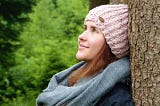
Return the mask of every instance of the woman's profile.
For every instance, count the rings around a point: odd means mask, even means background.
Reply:
[[[37,97],[36,102],[36,106],[133,106],[131,95],[130,67],[129,54],[128,29],[128,6],[124,4],[117,5],[102,5],[97,7],[90,10],[86,17],[84,21],[84,32],[78,36],[78,49],[76,55],[76,57],[80,62],[74,65],[69,68],[54,75],[50,81],[48,87]]]

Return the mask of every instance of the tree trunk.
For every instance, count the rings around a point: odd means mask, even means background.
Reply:
[[[128,0],[110,0],[110,4],[127,4],[128,2]]]
[[[130,47],[131,57],[130,55],[131,61],[131,65],[132,85],[133,97],[135,104],[135,106],[160,106],[160,1],[158,0],[130,0],[128,4],[129,4],[129,31]]]
[[[109,3],[109,0],[89,0],[89,10],[97,6],[107,4]]]

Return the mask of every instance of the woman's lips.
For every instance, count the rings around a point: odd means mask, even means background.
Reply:
[[[88,48],[90,48],[88,46],[83,44],[79,44],[79,49]]]

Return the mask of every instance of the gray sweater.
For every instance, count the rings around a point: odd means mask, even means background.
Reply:
[[[113,88],[115,84],[121,81],[130,75],[130,64],[129,59],[128,57],[124,57],[110,64],[100,73],[92,77],[85,78],[79,81],[75,86],[69,87],[68,86],[67,79],[70,74],[78,68],[86,64],[84,63],[86,62],[81,62],[61,72],[54,75],[49,83],[48,87],[40,94],[36,100],[36,102],[37,106],[61,106],[65,105],[70,106],[94,106],[102,96],[108,92]]]

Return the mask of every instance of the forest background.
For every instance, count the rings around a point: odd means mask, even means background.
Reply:
[[[0,106],[34,106],[37,95],[44,89],[46,88],[49,81],[53,74],[63,70],[79,61],[75,60],[75,54],[77,50],[77,38],[79,34],[83,31],[83,21],[88,11],[88,0],[1,0],[0,3]]]

